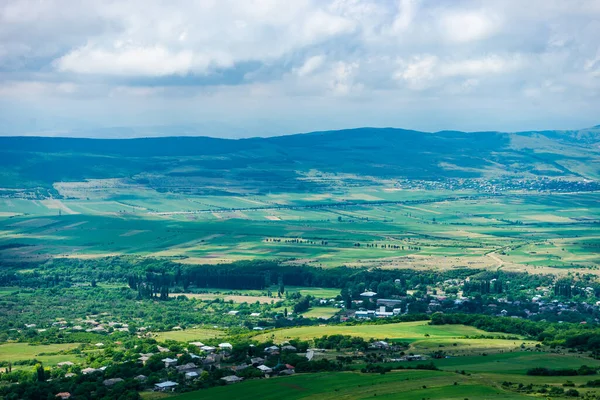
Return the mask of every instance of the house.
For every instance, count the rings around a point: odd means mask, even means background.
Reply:
[[[102,343],[96,343],[95,346],[97,347],[101,347],[105,345]]]
[[[375,312],[375,316],[381,318],[390,317],[394,315],[393,312],[387,312],[385,306],[380,306],[378,311]]]
[[[185,372],[185,378],[188,379],[194,379],[199,377],[199,373],[195,371]]]
[[[369,347],[373,349],[379,349],[386,350],[390,348],[390,346],[387,342],[383,341],[378,341],[371,343]]]
[[[57,363],[57,366],[60,367],[66,367],[75,365],[74,363],[69,361],[67,361],[63,362]]]
[[[175,367],[179,373],[198,372],[198,366],[197,366],[193,363],[189,363],[179,366],[177,366]]]
[[[158,351],[162,353],[167,352],[171,351],[167,348],[159,346],[157,346]]]
[[[178,386],[178,383],[170,381],[167,381],[155,384],[155,391],[173,391],[176,386]]]
[[[250,316],[253,317],[258,317],[262,314],[261,313],[255,312],[253,313],[251,313]]]
[[[71,394],[68,392],[60,392],[55,395],[55,397],[56,397],[63,400],[69,399],[71,398]]]
[[[399,299],[377,299],[377,305],[380,306],[384,306],[393,307],[402,304],[403,300]]]
[[[160,360],[165,363],[165,368],[171,367],[172,366],[176,366],[177,364],[177,359],[167,358]]]
[[[226,343],[221,343],[218,345],[221,350],[232,350],[232,346],[233,347],[230,343],[224,342]]]
[[[212,354],[208,356],[203,360],[202,361],[203,365],[208,366],[213,364],[217,364],[220,362],[221,358],[222,357],[218,354]]]
[[[231,367],[233,368],[231,369],[237,372],[238,371],[240,371],[246,369],[250,367],[250,365],[246,364],[239,364],[241,365]]]
[[[85,375],[97,372],[99,371],[98,369],[90,368],[86,368],[81,371],[81,373]]]
[[[76,374],[74,373],[67,373],[66,375],[65,373],[65,378],[68,378],[76,376]]]
[[[270,346],[264,349],[265,353],[272,354],[276,353],[274,352],[279,352],[279,348],[280,347],[272,345],[274,346]]]
[[[232,384],[240,382],[244,379],[233,375],[229,376],[227,376],[220,379],[226,382],[226,384]]]
[[[283,376],[287,375],[291,375],[295,373],[295,370],[293,369],[283,369],[285,370],[281,370],[278,375]]]
[[[375,316],[375,311],[371,310],[365,310],[367,311],[358,310],[360,311],[356,311],[354,315],[355,318],[366,319],[371,318]]]
[[[254,327],[253,330],[260,331],[264,330],[266,328],[260,327]]]
[[[282,346],[281,351],[292,352],[297,352],[297,348],[293,346],[288,344],[289,345]]]
[[[200,349],[201,350],[205,352],[206,352],[210,353],[215,351],[216,349],[215,347],[209,346],[201,346]]]
[[[259,357],[253,357],[255,358],[251,358],[251,362],[252,366],[256,366],[263,365],[265,360],[263,358]]]
[[[376,292],[370,291],[366,291],[362,293],[361,292],[360,296],[369,299],[373,299],[377,294]]]
[[[272,373],[273,370],[270,368],[264,365],[260,365],[256,367],[258,369],[265,374],[269,374]]]
[[[234,316],[238,314],[239,312],[240,311],[233,310],[231,311],[230,311],[226,314]]]
[[[112,379],[107,379],[103,381],[103,384],[106,386],[112,386],[120,382],[121,382],[125,381],[121,378],[110,378]]]
[[[189,345],[192,345],[200,348],[201,347],[206,346],[201,342],[198,341],[194,342],[190,342]]]
[[[137,381],[141,382],[145,382],[147,380],[147,376],[143,375],[139,375],[134,378]]]

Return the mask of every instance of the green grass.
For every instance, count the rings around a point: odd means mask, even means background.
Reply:
[[[219,263],[245,259],[289,259],[315,266],[332,267],[343,265],[412,267],[420,263],[426,268],[448,268],[469,263],[475,268],[496,268],[498,263],[483,254],[504,249],[503,260],[534,272],[544,272],[543,267],[557,267],[556,272],[567,273],[571,263],[591,267],[600,263],[595,225],[591,221],[600,219],[600,207],[594,194],[513,194],[506,196],[471,200],[443,201],[409,206],[398,204],[364,205],[342,208],[256,210],[186,215],[177,214],[157,216],[149,213],[202,209],[278,205],[322,204],[364,197],[394,201],[423,200],[461,194],[445,191],[390,191],[369,185],[356,187],[342,187],[336,194],[285,193],[245,196],[187,196],[143,190],[121,193],[119,188],[107,188],[105,198],[62,200],[63,206],[80,214],[58,216],[57,210],[40,201],[4,198],[0,203],[0,247],[7,246],[0,253],[6,260],[35,260],[41,257],[83,257],[128,254],[157,257],[183,256],[183,263]],[[302,292],[317,297],[336,297],[338,291],[325,288]],[[381,248],[382,243],[406,247],[398,249]],[[523,221],[523,225],[512,225],[503,220]],[[297,238],[302,239],[302,243],[285,242]],[[399,265],[398,257],[409,257]],[[31,246],[10,248],[14,244]],[[418,249],[408,247],[418,242]],[[368,248],[366,244],[379,244]]]
[[[340,289],[336,288],[323,288],[311,287],[313,288],[308,287],[290,286],[285,286],[285,290],[289,292],[293,292],[298,291],[302,296],[310,295],[317,298],[326,298],[324,299],[334,298],[340,295]],[[274,288],[275,292],[278,289]]]
[[[373,398],[396,399],[450,399],[481,398],[510,400],[527,398],[518,394],[505,391],[477,378],[436,371],[396,371],[384,375],[343,372],[315,374],[300,374],[292,376],[265,380],[254,380],[233,385],[189,393],[174,397],[174,399],[181,400],[223,398],[243,400],[252,400],[258,398],[264,400],[293,399],[358,399]]]
[[[302,314],[303,317],[308,318],[317,318],[328,319],[339,312],[340,310],[339,308],[331,307],[315,307]]]
[[[189,329],[160,332],[156,334],[155,338],[159,341],[172,340],[184,342],[197,341],[216,338],[220,337],[225,336],[225,332],[221,330],[214,329],[200,328],[191,328]]]
[[[443,359],[435,361],[436,366],[441,369],[453,371],[457,369],[475,373],[478,372],[485,372],[507,374],[524,374],[529,369],[537,367],[543,367],[556,369],[565,368],[578,368],[583,365],[594,366],[600,366],[600,361],[585,356],[559,354],[516,351],[484,356],[478,355]]]
[[[52,354],[70,350],[76,348],[81,344],[77,343],[42,345],[30,345],[26,343],[8,343],[0,345],[0,360],[13,362],[18,361],[36,359],[44,363],[44,365],[51,366],[55,365],[60,362],[67,361],[77,362],[77,355],[71,354],[39,355],[42,354]]]
[[[322,326],[308,326],[277,330],[256,336],[257,340],[273,338],[277,342],[282,342],[286,340],[297,338],[307,340],[324,336],[338,334],[355,336],[367,339],[373,338],[378,339],[406,339],[417,340],[443,338],[455,338],[467,336],[489,334],[489,333],[472,327],[461,325],[454,325],[434,326],[430,325],[425,321],[419,321],[415,322],[407,322],[391,324],[375,325],[337,326],[338,325]]]
[[[539,342],[531,341],[496,339],[460,339],[432,338],[434,339],[418,340],[411,343],[411,351],[415,353],[429,354],[434,351],[441,350],[447,354],[453,356],[460,356],[485,353],[493,353],[509,351],[517,351],[521,349],[521,345],[531,349]]]
[[[577,355],[564,355],[534,352],[517,352],[484,356],[460,357],[433,361],[443,371],[398,370],[385,374],[365,374],[357,372],[334,372],[315,374],[299,374],[289,377],[281,377],[265,380],[253,380],[229,386],[215,388],[174,396],[178,400],[184,400],[218,398],[252,399],[257,398],[267,400],[283,398],[288,399],[363,399],[367,398],[402,399],[522,399],[530,397],[502,388],[501,383],[505,381],[526,384],[561,386],[568,379],[579,385],[589,381],[590,377],[534,377],[525,375],[527,369],[542,366],[553,368],[577,368],[584,364],[596,366],[600,365],[600,361]],[[465,370],[467,374],[457,374],[454,370]],[[414,366],[416,362],[405,364]],[[588,390],[577,388],[583,392]]]

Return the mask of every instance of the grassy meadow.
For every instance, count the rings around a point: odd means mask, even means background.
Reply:
[[[215,329],[201,328],[190,328],[183,330],[177,330],[160,332],[155,334],[154,337],[157,341],[173,340],[183,342],[199,341],[216,338],[222,337],[226,335],[225,331]]]
[[[432,371],[396,371],[384,375],[347,372],[320,374],[304,374],[291,377],[249,381],[242,384],[228,386],[184,394],[172,398],[179,400],[218,398],[253,399],[258,397],[265,400],[282,398],[291,399],[361,399],[374,397],[388,399],[451,399],[484,398],[508,400],[527,398],[525,396],[503,390],[486,383],[481,379],[444,372]]]
[[[48,366],[54,366],[60,362],[69,361],[76,362],[78,356],[74,354],[61,354],[65,352],[79,347],[79,343],[58,344],[40,345],[31,345],[27,343],[6,343],[0,345],[0,361],[5,361],[14,362],[35,359]]]
[[[490,335],[490,333],[472,327],[461,325],[429,325],[427,321],[418,321],[416,322],[404,322],[391,324],[373,325],[363,325],[347,326],[341,325],[297,327],[277,330],[259,335],[254,338],[261,340],[273,339],[277,343],[292,339],[308,340],[326,335],[347,335],[369,339],[398,339],[415,341],[415,340],[447,338],[458,338],[466,336],[485,335]]]
[[[34,261],[59,257],[89,258],[116,255],[132,255],[173,258],[184,264],[213,264],[252,259],[286,259],[290,262],[326,267],[345,265],[390,268],[400,267],[423,268],[449,268],[464,267],[562,273],[573,268],[597,271],[600,241],[596,227],[600,214],[596,193],[548,194],[515,192],[497,196],[439,190],[395,190],[380,183],[376,186],[343,187],[337,192],[323,194],[283,193],[244,196],[240,195],[188,196],[142,190],[125,194],[105,188],[95,196],[95,191],[82,192],[73,198],[57,200],[0,199],[0,257],[5,260]]]

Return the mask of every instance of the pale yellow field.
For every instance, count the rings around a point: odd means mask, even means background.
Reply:
[[[218,298],[227,301],[232,301],[235,303],[254,303],[258,302],[264,304],[268,304],[277,300],[276,298],[264,296],[255,296],[233,295],[224,295],[216,293],[190,294],[191,293],[170,293],[168,297],[174,297],[183,296],[191,298],[210,301]]]

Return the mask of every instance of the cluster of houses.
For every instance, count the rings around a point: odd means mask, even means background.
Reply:
[[[177,358],[166,357],[161,360],[166,368],[172,368],[188,380],[192,381],[199,378],[204,370],[213,367],[222,368],[221,361],[225,361],[233,348],[232,344],[225,342],[215,346],[209,346],[199,342],[189,342],[205,355],[201,356],[193,353],[188,353],[193,361],[180,365]],[[227,367],[233,374],[220,378],[227,384],[241,382],[244,378],[239,373],[249,368],[253,368],[259,371],[265,377],[292,375],[296,372],[293,365],[279,363],[271,368],[265,364],[267,358],[276,357],[283,352],[296,352],[297,348],[286,342],[280,346],[270,346],[264,349],[264,357],[254,357],[247,363]],[[168,391],[173,391],[179,386],[178,382],[168,380],[154,384],[154,390],[163,392]],[[99,368],[86,368],[80,371],[84,375],[102,373],[108,368],[104,366]],[[103,380],[103,384],[108,387],[123,381],[123,378],[111,378]],[[140,353],[138,361],[145,364],[155,353]],[[60,368],[66,368],[76,365],[72,362],[66,361],[56,364]],[[69,399],[72,395],[67,392],[60,392],[55,397],[62,399]],[[169,353],[170,349],[157,345],[159,353]],[[133,378],[141,382],[147,381],[147,376],[140,375]],[[75,373],[67,373],[65,377],[73,377]],[[184,355],[178,354],[178,358]]]
[[[360,296],[365,300],[361,301],[361,304],[365,302],[375,303],[377,307],[375,310],[370,310],[362,308],[352,313],[351,310],[348,316],[360,319],[385,318],[396,316],[402,314],[402,310],[400,306],[404,301],[401,299],[376,299],[377,293],[372,291],[367,291],[360,294]]]
[[[95,319],[89,318],[84,319],[80,318],[70,322],[61,318],[50,325],[59,329],[60,330],[69,330],[75,332],[86,332],[97,333],[122,332],[129,332],[129,324],[113,321],[109,321],[101,322]],[[42,328],[37,328],[36,323],[27,323],[23,325],[27,329],[35,329],[40,333],[45,331],[48,329]],[[138,331],[143,331],[147,328],[138,328]]]
[[[565,312],[582,312],[592,314],[600,312],[600,301],[593,303],[576,303],[554,299],[548,301],[548,297],[552,292],[552,287],[538,287],[528,299],[517,300],[511,301],[504,297],[500,297],[483,306],[489,310],[488,314],[516,318],[530,318],[542,313],[552,313],[559,316]],[[340,318],[342,322],[350,318],[365,319],[387,318],[407,314],[411,305],[407,300],[407,296],[390,299],[377,298],[377,293],[369,290],[360,294],[362,300],[354,300],[355,305],[359,307],[357,311],[348,310]],[[459,308],[475,300],[470,297],[466,297],[459,294],[450,298],[452,301],[448,303],[449,297],[443,294],[429,295],[426,299],[426,312],[431,313],[442,311],[448,308]],[[449,287],[459,287],[470,280],[467,278],[463,280],[452,279],[441,283],[442,290]],[[594,288],[588,287],[583,289],[588,296],[592,297]]]
[[[177,365],[179,360],[172,358],[167,358],[160,360],[165,364],[165,368],[175,368],[179,374],[184,374],[186,379],[197,379],[205,368],[212,366],[217,368],[221,368],[221,361],[226,359],[229,351],[234,347],[229,343],[221,343],[217,346],[208,346],[200,342],[192,342],[188,344],[195,346],[200,350],[207,354],[203,357],[194,354],[190,354],[193,359],[198,359],[198,365],[194,362],[190,362],[183,365]],[[231,384],[241,382],[244,378],[237,375],[239,372],[249,368],[254,368],[262,373],[266,377],[290,375],[295,373],[294,366],[287,364],[279,364],[271,368],[265,365],[265,358],[259,357],[250,358],[250,363],[246,363],[229,367],[233,374],[220,378],[227,384]],[[282,352],[294,352],[298,350],[290,344],[285,344],[280,347],[276,346],[271,346],[264,349],[265,357],[277,356]],[[173,391],[178,386],[178,382],[167,381],[155,384],[154,391]],[[147,361],[152,354],[141,354],[139,360],[143,362]]]

